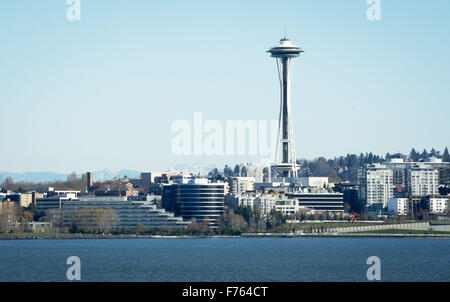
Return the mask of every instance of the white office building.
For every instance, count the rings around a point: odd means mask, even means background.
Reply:
[[[303,187],[307,187],[311,188],[320,189],[328,188],[329,184],[328,185],[329,179],[328,177],[299,177],[297,180],[297,184]]]
[[[430,197],[429,202],[430,212],[433,213],[443,213],[447,211],[448,209],[448,204],[449,198],[445,197]]]
[[[236,205],[245,207],[249,206],[253,208],[257,207],[260,211],[262,216],[267,216],[276,206],[278,200],[279,202],[279,196],[275,194],[253,193],[246,193],[235,197],[235,202],[238,204]]]
[[[275,207],[276,211],[281,213],[284,215],[292,215],[296,214],[299,209],[299,207],[296,201],[297,200],[287,199],[285,200],[280,200],[276,206]]]
[[[229,181],[230,191],[231,195],[239,196],[240,194],[255,190],[255,177],[234,177]]]
[[[391,213],[399,215],[408,215],[408,198],[391,198],[389,199],[388,200],[388,211]]]

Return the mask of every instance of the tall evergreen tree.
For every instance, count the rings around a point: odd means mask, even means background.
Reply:
[[[433,147],[430,152],[430,156],[437,156],[437,153],[435,149]]]
[[[418,152],[413,148],[412,147],[410,154],[410,156],[409,156],[411,160],[416,161],[418,161],[420,156]]]
[[[367,163],[372,164],[374,161],[374,157],[372,152],[370,152],[368,156]]]
[[[450,162],[450,155],[447,147],[446,147],[443,154],[442,160],[445,162]]]
[[[357,155],[353,154],[349,155],[348,156],[348,165],[349,167],[358,166],[358,162],[359,163]]]
[[[364,154],[362,153],[360,153],[359,159],[359,163],[361,166],[365,164],[366,163],[366,159]]]
[[[426,149],[424,149],[421,155],[421,158],[424,159],[425,159],[429,157],[428,153]]]

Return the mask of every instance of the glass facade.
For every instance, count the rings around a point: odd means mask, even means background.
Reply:
[[[221,183],[213,183],[209,184],[174,184],[163,186],[163,198],[162,196],[163,207],[170,211],[174,211],[176,216],[181,216],[187,220],[195,219],[198,222],[206,222],[211,227],[217,227],[220,217],[223,215],[225,206],[224,207],[225,184]]]
[[[142,226],[160,228],[184,228],[190,224],[188,221],[183,221],[182,217],[176,217],[171,213],[166,212],[164,209],[158,209],[156,205],[147,203],[130,201],[125,197],[118,197],[114,198],[108,197],[103,199],[100,197],[91,196],[93,197],[86,196],[88,197],[82,197],[78,200],[65,201],[63,204],[63,225],[71,225],[74,221],[74,217],[79,217],[80,213],[87,213],[83,210],[109,209],[114,211],[116,218],[115,227],[135,227]]]

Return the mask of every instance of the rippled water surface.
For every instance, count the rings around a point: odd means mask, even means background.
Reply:
[[[222,238],[220,239],[115,239],[63,240],[22,240],[0,241],[0,281],[66,281],[66,259],[70,256],[78,256],[81,260],[81,281],[367,281],[366,272],[369,267],[366,263],[368,256],[378,256],[381,261],[381,281],[450,281],[450,240],[440,239],[427,239],[351,238]]]

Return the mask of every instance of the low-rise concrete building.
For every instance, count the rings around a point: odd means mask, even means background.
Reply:
[[[344,212],[343,199],[343,193],[327,192],[314,193],[308,192],[301,192],[299,193],[288,193],[286,198],[295,200],[295,205],[297,206],[296,211],[300,209],[309,209],[313,212]]]
[[[399,215],[408,215],[408,198],[391,198],[389,199],[388,200],[388,212],[391,213]]]
[[[298,180],[298,185],[303,186],[301,187],[306,187],[318,189],[324,189],[328,188],[329,184],[329,178],[327,177],[299,177]]]
[[[403,215],[412,215],[416,214],[420,212],[437,213],[444,213],[448,210],[448,206],[449,196],[428,195],[426,196],[412,196],[408,198],[392,198],[388,200],[388,212],[392,214]]]
[[[449,199],[450,197],[429,197],[429,208],[431,213],[445,213],[448,209],[448,205]]]

